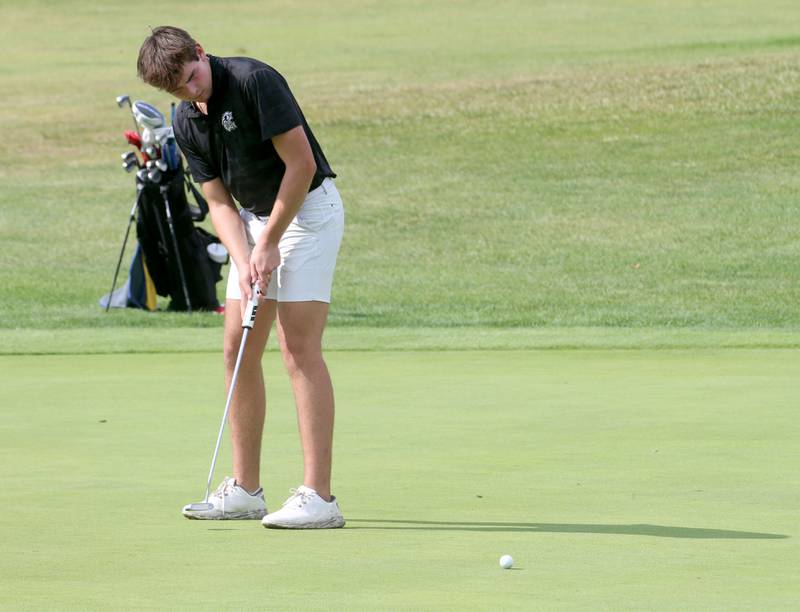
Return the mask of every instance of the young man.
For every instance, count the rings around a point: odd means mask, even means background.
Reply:
[[[138,75],[147,83],[182,99],[173,122],[176,139],[207,199],[213,225],[232,258],[226,294],[224,346],[227,387],[230,383],[242,335],[242,315],[254,285],[267,298],[260,306],[244,354],[230,411],[234,477],[225,479],[210,499],[214,509],[197,512],[186,506],[182,513],[192,519],[261,519],[266,528],[341,528],[345,522],[330,489],[334,404],[332,384],[321,350],[321,340],[327,317],[334,269],[344,227],[342,202],[332,180],[335,176],[284,78],[270,66],[250,58],[223,58],[209,55],[186,31],[173,27],[157,27],[143,43],[138,58]],[[304,459],[304,481],[277,512],[267,513],[260,477],[260,451],[265,412],[265,393],[260,360],[273,322],[277,322],[277,330],[283,359],[292,382]]]

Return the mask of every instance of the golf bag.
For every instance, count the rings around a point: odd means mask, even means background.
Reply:
[[[192,310],[216,310],[220,305],[216,296],[216,283],[222,280],[221,270],[222,262],[210,259],[208,246],[220,242],[217,237],[194,225],[192,215],[184,186],[185,178],[183,167],[179,164],[177,168],[162,173],[159,181],[141,181],[137,175],[137,191],[140,190],[136,233],[144,255],[144,259],[158,295],[171,298],[169,310],[179,311]]]
[[[127,102],[134,119],[136,131],[125,130],[126,141],[137,150],[124,153],[122,167],[128,173],[136,171],[136,196],[109,294],[100,299],[107,312],[111,306],[131,306],[155,309],[155,294],[171,298],[169,309],[177,311],[218,310],[220,305],[216,297],[216,283],[222,279],[221,268],[228,260],[227,252],[216,237],[202,229],[194,227],[194,221],[201,222],[209,211],[207,202],[186,175],[172,127],[165,126],[165,117],[154,107],[142,101],[131,102],[129,96],[123,95],[116,100],[120,108]],[[115,292],[116,284],[131,226],[135,220],[139,245],[136,256],[142,260],[141,266],[131,269],[131,275],[125,287]],[[144,272],[146,298],[140,299],[140,286],[136,285],[133,272],[141,267]],[[196,205],[189,205],[187,190],[193,194]]]
[[[129,269],[128,278],[123,286],[102,297],[99,302],[100,306],[105,309],[112,307],[117,308],[138,308],[153,311],[157,310],[157,300],[155,287],[143,259],[141,247],[138,244]]]

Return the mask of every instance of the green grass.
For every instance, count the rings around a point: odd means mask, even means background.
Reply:
[[[797,332],[777,329],[737,329],[711,330],[659,328],[480,328],[470,327],[410,328],[382,328],[330,327],[322,340],[326,350],[343,351],[405,351],[414,350],[437,351],[512,350],[517,351],[562,349],[724,349],[739,348],[800,349],[800,336]],[[222,330],[217,328],[188,329],[179,327],[173,329],[111,328],[94,329],[20,329],[3,331],[0,355],[67,355],[145,353],[195,353],[218,352],[222,344]],[[273,334],[269,350],[277,350]]]
[[[0,464],[3,468],[4,512],[0,607],[11,609],[175,609],[213,605],[228,609],[375,610],[618,609],[792,609],[800,595],[795,578],[798,561],[798,425],[795,417],[800,375],[796,350],[688,350],[618,351],[331,352],[329,361],[337,386],[338,409],[334,488],[349,522],[343,531],[320,533],[267,532],[257,523],[206,523],[183,520],[179,506],[201,496],[224,395],[218,354],[109,355],[1,357]],[[276,353],[265,356],[266,375],[272,383],[263,465],[268,506],[277,507],[301,476],[292,397]],[[516,570],[501,571],[497,561],[504,552],[515,556]],[[218,476],[230,471],[228,448],[224,448]]]
[[[42,328],[219,326],[219,318],[102,313],[95,302],[109,287],[133,194],[132,183],[115,161],[131,119],[112,102],[123,92],[167,108],[170,99],[135,80],[134,59],[149,24],[182,23],[218,55],[251,54],[273,63],[287,75],[339,175],[349,223],[337,271],[331,325],[364,327],[457,326],[781,327],[798,328],[800,293],[797,270],[797,152],[793,136],[799,99],[797,62],[799,5],[789,2],[640,2],[606,1],[565,3],[387,2],[238,3],[221,11],[215,4],[47,2],[3,6],[0,49],[16,59],[2,68],[0,170],[0,238],[2,242],[0,328]]]

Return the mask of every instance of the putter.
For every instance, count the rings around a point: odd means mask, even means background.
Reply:
[[[208,502],[212,480],[223,434],[229,411],[248,335],[254,324],[258,307],[258,298],[261,292],[254,283],[251,289],[251,298],[248,302],[242,323],[243,333],[238,354],[233,373],[225,407],[212,459],[207,485],[204,502],[189,504],[189,511],[205,511],[213,509],[213,504]]]

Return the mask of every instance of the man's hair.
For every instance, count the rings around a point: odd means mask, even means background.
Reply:
[[[197,43],[186,31],[176,27],[168,26],[161,26],[153,29],[140,48],[137,65],[137,71],[140,78],[146,83],[162,90],[173,91],[178,87],[184,65],[189,62],[199,60],[196,48]]]

